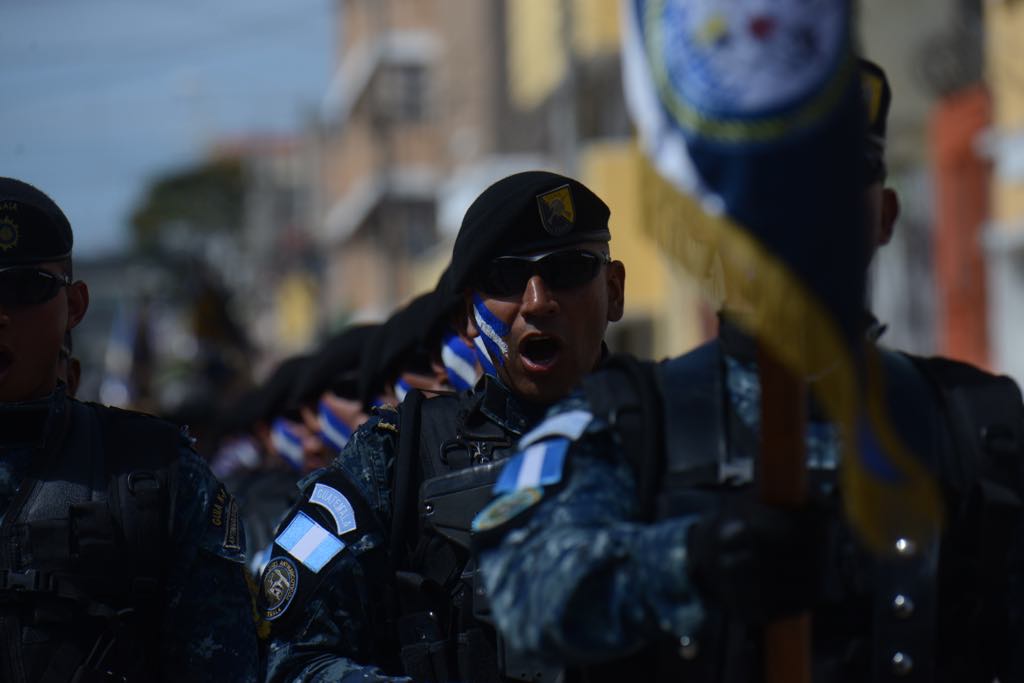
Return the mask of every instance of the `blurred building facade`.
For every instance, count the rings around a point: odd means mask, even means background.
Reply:
[[[1019,38],[1024,32],[1024,3],[1017,0],[994,0],[985,3],[986,61],[986,79],[991,90],[991,127],[983,142],[992,162],[991,211],[984,235],[985,259],[988,265],[988,305],[991,312],[989,328],[993,361],[996,368],[1024,381],[1024,291],[1024,45]]]
[[[622,95],[618,0],[340,0],[337,6],[339,46],[336,74],[326,95],[318,134],[321,148],[317,242],[325,261],[323,311],[326,320],[379,317],[433,285],[447,263],[464,210],[481,191],[499,178],[521,170],[544,168],[577,176],[608,202],[612,210],[613,255],[627,263],[627,316],[608,332],[612,347],[652,357],[682,352],[709,334],[694,291],[642,231],[642,216],[638,203],[641,158],[635,144]]]

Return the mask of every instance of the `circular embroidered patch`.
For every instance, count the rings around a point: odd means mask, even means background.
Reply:
[[[774,118],[784,110],[814,105],[821,85],[834,78],[848,43],[847,9],[844,0],[781,0],[769,3],[752,0],[722,3],[717,0],[646,0],[642,5],[643,40],[660,99],[676,123],[686,131],[721,140],[770,139],[785,131]]]
[[[19,236],[17,225],[9,219],[0,219],[0,250],[7,251],[13,248],[17,245]]]
[[[265,619],[269,621],[276,619],[287,609],[296,592],[298,575],[296,566],[289,558],[279,557],[271,560],[265,569],[263,574],[261,590],[261,600]]]
[[[472,523],[472,532],[484,532],[498,527],[511,520],[540,501],[542,497],[542,489],[535,487],[531,487],[510,492],[497,498],[487,505],[474,519]]]

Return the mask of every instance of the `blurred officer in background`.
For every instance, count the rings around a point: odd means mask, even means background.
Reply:
[[[290,397],[295,385],[311,362],[310,356],[293,356],[279,363],[263,383],[242,395],[228,412],[227,422],[234,425],[230,428],[233,433],[248,432],[255,437],[255,456],[249,464],[242,464],[224,478],[224,483],[237,502],[251,548],[249,567],[257,574],[264,563],[277,525],[298,498],[297,484],[303,476],[326,461],[325,450],[321,439],[303,424],[297,410],[290,405]],[[222,455],[232,454],[228,449]]]
[[[464,352],[475,342],[488,373],[470,391],[426,399],[419,390],[410,390],[399,408],[377,408],[332,465],[308,480],[299,505],[282,525],[261,582],[261,610],[272,625],[267,680],[420,681],[480,681],[535,680],[539,669],[504,648],[491,627],[481,586],[469,556],[469,521],[484,502],[512,442],[538,421],[548,407],[605,358],[604,330],[623,313],[624,267],[609,256],[608,206],[578,181],[552,173],[536,171],[512,175],[487,188],[468,209],[455,244],[451,267],[434,293],[433,320],[437,325],[429,367],[449,365],[460,382],[472,380],[475,358]],[[461,347],[440,346],[452,338],[441,323],[450,321],[462,336]],[[543,672],[552,681],[558,672]]]
[[[381,325],[362,325],[345,329],[327,341],[311,360],[297,379],[289,400],[290,405],[298,410],[305,426],[311,433],[318,435],[329,458],[333,458],[346,445],[352,434],[369,416],[360,397],[360,370],[370,342]]]
[[[726,309],[718,340],[655,367],[626,364],[588,376],[581,391],[552,410],[546,422],[523,440],[495,489],[500,494],[474,521],[482,571],[501,631],[521,649],[580,667],[579,681],[760,681],[764,655],[758,637],[765,622],[813,607],[813,681],[941,680],[945,681],[1022,680],[1023,671],[1009,659],[1024,648],[1021,539],[1022,458],[1024,454],[1024,408],[1015,382],[951,360],[915,357],[874,346],[882,328],[867,314],[862,329],[886,379],[886,405],[898,436],[935,469],[947,498],[949,525],[938,549],[922,538],[900,538],[895,559],[869,555],[839,513],[839,432],[812,401],[806,432],[808,483],[814,509],[791,513],[753,499],[761,428],[761,392],[755,342],[732,323]],[[885,186],[884,140],[890,91],[880,67],[862,60],[861,71],[868,102],[868,135],[864,150],[867,233],[872,251],[890,239],[899,208],[896,194]],[[538,459],[550,472],[547,479],[519,475]]]
[[[256,676],[257,643],[244,571],[245,541],[236,503],[191,448],[188,438],[174,425],[140,414],[69,399],[56,362],[70,330],[84,318],[90,298],[85,283],[72,280],[72,228],[60,208],[40,190],[16,179],[0,178],[0,509],[3,544],[0,565],[0,679],[14,683],[38,681],[206,681],[253,680]]]

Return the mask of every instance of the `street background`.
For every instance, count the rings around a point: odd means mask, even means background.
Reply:
[[[518,170],[544,167],[578,177],[610,203],[613,255],[627,263],[627,315],[608,332],[612,348],[657,358],[682,353],[713,334],[714,316],[689,280],[646,234],[641,208],[643,164],[623,98],[618,0],[220,0],[216,3],[110,0],[0,1],[1,173],[33,182],[57,200],[76,229],[75,273],[92,288],[92,310],[74,335],[74,352],[83,362],[82,398],[161,412],[229,400],[287,356],[316,347],[326,336],[350,323],[377,320],[432,286],[445,265],[465,207],[491,182]],[[1024,53],[1024,2],[1017,0],[864,0],[858,12],[863,53],[886,68],[894,92],[888,130],[889,181],[903,201],[894,242],[882,250],[872,273],[873,310],[889,328],[882,341],[912,352],[953,356],[1024,380],[1024,314],[1019,303],[1024,285]]]

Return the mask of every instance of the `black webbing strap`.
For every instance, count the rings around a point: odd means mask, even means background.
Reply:
[[[618,433],[622,443],[629,446],[628,455],[636,471],[641,520],[651,520],[654,516],[658,489],[665,467],[662,426],[661,390],[656,377],[655,364],[624,354],[610,356],[600,370],[585,377],[582,386],[594,415],[605,417]]]
[[[404,555],[405,546],[410,526],[418,517],[416,506],[416,492],[413,487],[420,448],[420,435],[421,411],[424,398],[420,391],[413,389],[408,392],[402,403],[398,454],[394,465],[392,503],[392,524],[389,555],[393,568],[397,570],[399,562]]]

